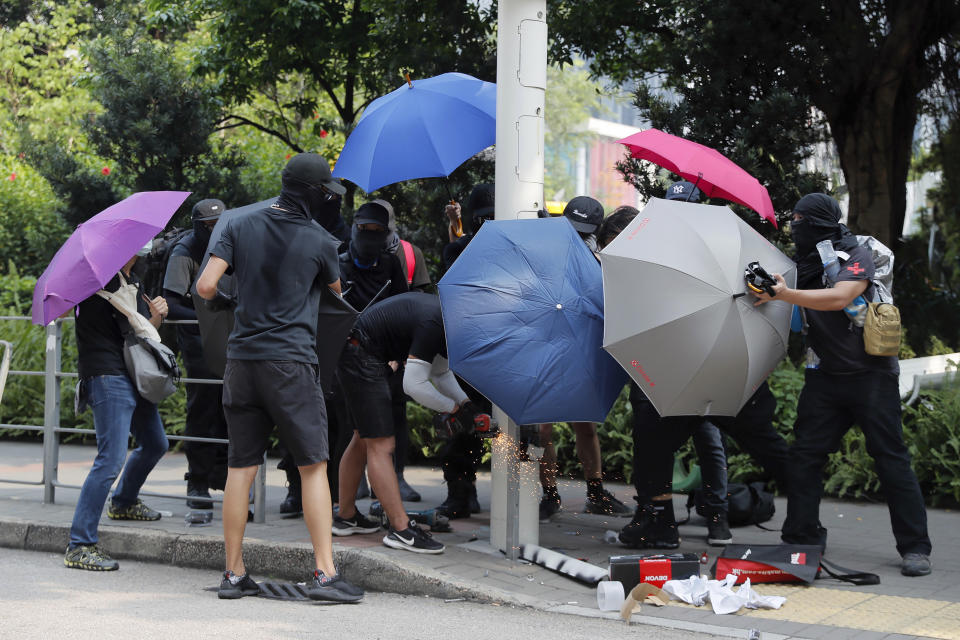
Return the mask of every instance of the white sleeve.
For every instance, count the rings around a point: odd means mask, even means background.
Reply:
[[[404,370],[403,383],[404,392],[421,405],[435,411],[448,413],[453,411],[457,404],[454,400],[442,393],[430,383],[431,365],[425,361],[409,357]]]
[[[469,398],[458,383],[453,373],[449,368],[448,360],[442,356],[438,355],[434,358],[430,372],[430,380],[438,390],[446,396],[452,398],[460,405],[469,400]]]

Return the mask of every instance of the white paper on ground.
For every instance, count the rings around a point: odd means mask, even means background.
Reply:
[[[720,581],[707,579],[696,575],[684,580],[668,580],[663,586],[663,590],[673,598],[700,607],[709,600],[715,613],[720,614],[734,613],[743,607],[755,609],[759,608],[778,609],[786,602],[786,598],[778,596],[762,596],[752,589],[748,578],[737,591],[732,590],[737,578],[732,573]]]

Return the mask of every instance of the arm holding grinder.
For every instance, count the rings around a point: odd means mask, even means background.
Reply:
[[[437,356],[431,364],[411,354],[407,361],[403,381],[404,392],[420,404],[439,413],[435,420],[435,424],[438,434],[448,437],[458,432],[476,433],[485,438],[492,438],[499,434],[500,430],[489,414],[485,413],[469,399],[456,380],[445,357]]]

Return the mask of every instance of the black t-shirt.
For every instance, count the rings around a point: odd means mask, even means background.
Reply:
[[[357,311],[363,311],[389,280],[390,284],[377,301],[409,291],[406,278],[398,257],[391,253],[385,252],[381,254],[376,264],[367,268],[361,268],[356,265],[349,251],[340,254],[339,259],[341,283],[344,292],[344,297]]]
[[[809,326],[808,338],[811,346],[820,358],[819,369],[827,373],[846,374],[880,370],[896,373],[900,370],[896,356],[873,356],[866,353],[863,340],[863,329],[852,324],[848,315],[843,311],[817,311],[806,308],[805,312]],[[870,281],[876,271],[871,252],[862,246],[851,250],[849,259],[841,263],[838,281]],[[871,300],[873,285],[869,284],[863,295],[866,300]]]
[[[449,269],[456,260],[461,254],[472,239],[473,235],[464,235],[445,245],[442,250],[442,258],[445,271]]]
[[[318,364],[315,348],[320,297],[323,288],[339,280],[337,252],[339,241],[315,222],[303,215],[268,207],[259,212],[237,217],[228,221],[219,240],[211,253],[227,262],[236,284],[238,303],[235,313],[235,324],[228,341],[227,354],[228,359],[289,361]]]
[[[181,242],[174,246],[170,253],[163,282],[163,289],[168,290],[182,297],[192,306],[190,299],[190,291],[200,266],[191,255],[187,246]]]
[[[129,324],[125,317],[108,301],[95,294],[78,304],[75,311],[76,320],[75,328],[78,350],[78,373],[80,378],[85,378],[102,375],[128,375],[123,356],[123,332],[128,330]],[[137,305],[138,311],[146,317],[150,317],[149,306],[144,299],[140,280],[132,273],[127,282],[138,286]],[[119,276],[115,275],[102,289],[112,293],[118,291],[120,284]]]
[[[438,353],[446,358],[447,352],[439,297],[421,292],[407,292],[376,303],[361,315],[357,325],[364,338],[364,346],[367,351],[385,361],[403,362],[410,354],[430,363]]]

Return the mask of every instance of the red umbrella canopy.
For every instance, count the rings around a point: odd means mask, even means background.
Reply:
[[[771,199],[767,190],[759,181],[718,151],[698,143],[651,128],[629,136],[618,141],[629,149],[632,157],[652,162],[694,183],[706,197],[728,200],[751,208],[776,227],[777,223]]]

